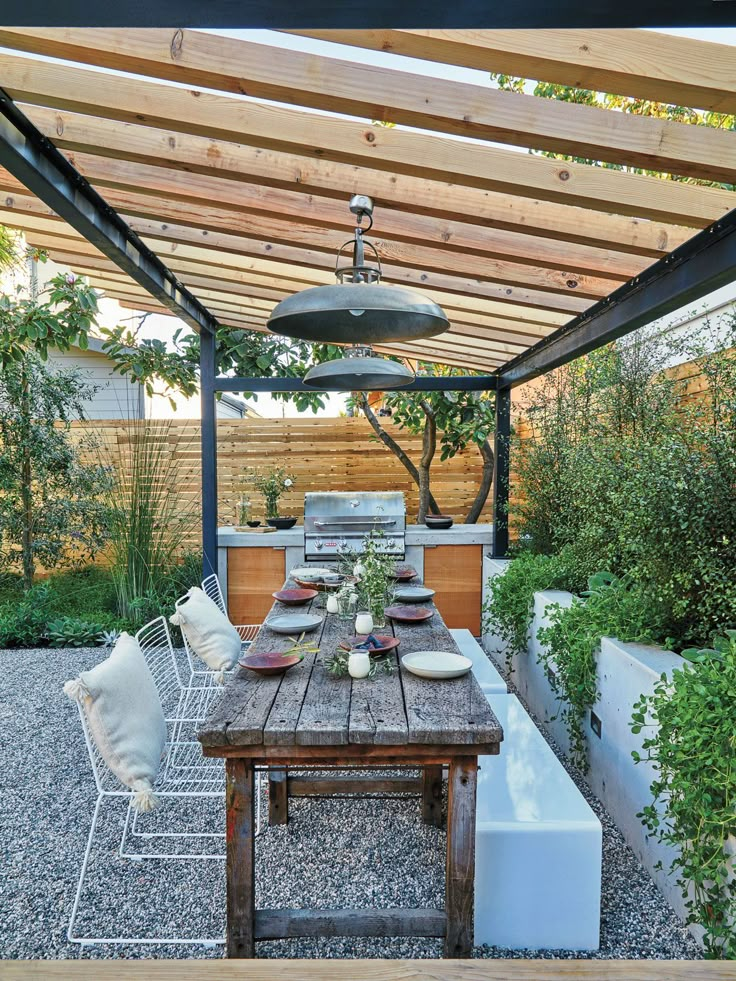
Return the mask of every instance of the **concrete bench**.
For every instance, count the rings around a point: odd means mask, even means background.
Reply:
[[[473,664],[473,673],[481,688],[485,694],[499,694],[508,692],[507,686],[499,672],[473,635],[470,630],[461,628],[450,629],[450,634],[457,645],[461,654],[469,658]]]
[[[599,947],[602,840],[602,829],[599,821],[515,695],[506,694],[486,694],[487,699],[505,731],[500,756],[480,758],[477,806],[475,909],[475,943],[518,949],[558,949],[591,950]]]

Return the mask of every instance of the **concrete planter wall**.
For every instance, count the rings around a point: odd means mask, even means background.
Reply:
[[[602,802],[642,864],[650,873],[660,889],[677,912],[684,917],[684,903],[674,877],[666,872],[676,852],[647,837],[645,829],[637,815],[651,800],[650,786],[654,778],[653,768],[647,763],[633,763],[632,751],[642,752],[643,734],[633,735],[629,725],[634,705],[642,694],[651,694],[662,672],[669,675],[684,662],[678,655],[655,647],[622,643],[612,638],[603,638],[597,660],[597,690],[601,695],[586,718],[585,730],[590,766],[586,779],[591,789]],[[534,617],[530,627],[528,652],[513,658],[511,672],[507,671],[505,650],[499,638],[491,633],[483,634],[483,645],[503,673],[508,675],[533,713],[547,724],[554,738],[566,753],[570,749],[564,722],[558,716],[561,705],[553,690],[545,667],[538,663],[540,646],[536,632],[549,621],[544,611],[554,602],[566,607],[572,603],[572,594],[559,591],[547,591],[535,594]],[[509,561],[485,559],[484,580],[505,573]],[[663,870],[654,868],[661,860]]]

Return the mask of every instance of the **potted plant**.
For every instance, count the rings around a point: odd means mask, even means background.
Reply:
[[[282,494],[293,485],[296,478],[282,467],[274,467],[267,471],[252,470],[252,479],[256,488],[262,495],[264,499],[267,524],[278,529],[287,529],[293,527],[296,523],[296,517],[279,516],[279,501]]]

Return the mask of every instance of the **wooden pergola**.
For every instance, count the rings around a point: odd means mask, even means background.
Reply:
[[[377,199],[375,240],[388,283],[407,283],[443,306],[452,325],[441,337],[377,348],[385,353],[479,370],[482,379],[452,380],[452,387],[481,387],[498,391],[496,514],[501,514],[508,487],[509,389],[711,291],[736,278],[736,197],[732,191],[533,155],[524,149],[544,150],[703,181],[736,184],[736,133],[497,90],[490,86],[394,68],[376,68],[348,55],[340,44],[486,72],[497,71],[721,112],[736,113],[736,79],[733,47],[637,30],[317,30],[297,32],[323,40],[326,54],[314,55],[265,44],[182,29],[0,28],[0,217],[8,225],[127,307],[176,314],[202,334],[203,529],[206,565],[216,567],[216,473],[214,399],[216,390],[294,389],[299,383],[217,377],[213,336],[217,325],[265,331],[270,310],[281,298],[310,286],[332,282],[336,249],[350,234],[349,196],[359,192]],[[495,551],[504,553],[508,537],[500,527]]]

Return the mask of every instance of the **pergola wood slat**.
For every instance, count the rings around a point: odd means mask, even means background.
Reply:
[[[272,272],[276,278],[289,278],[295,262],[309,264],[308,250],[294,250],[251,241],[230,234],[199,229],[189,226],[128,216],[130,224],[152,248],[160,254],[212,261],[212,251],[217,252],[217,263],[224,268]],[[505,285],[478,279],[470,279],[384,263],[384,271],[387,281],[408,283],[420,290],[432,289],[500,301],[518,306],[526,305],[554,311],[580,312],[590,306],[590,300],[583,297],[558,294],[521,286]],[[79,238],[73,230],[55,217],[42,202],[14,194],[5,200],[5,209],[0,209],[0,221],[14,227],[69,239]],[[332,267],[322,254],[312,253],[313,263],[324,268]],[[245,254],[243,248],[247,241],[254,254]]]
[[[481,144],[407,130],[381,128],[370,124],[202,91],[104,73],[59,63],[54,64],[0,53],[0,77],[7,92],[17,101],[66,109],[262,147],[293,152],[427,178],[447,180],[469,186],[580,205],[596,210],[702,227],[726,213],[733,206],[730,192],[538,157]]]
[[[188,287],[196,290],[202,300],[211,300],[222,308],[232,307],[250,316],[266,318],[273,307],[272,303],[249,296],[244,287],[242,293],[227,291],[210,280],[186,275],[182,280]],[[494,328],[488,323],[477,326],[462,323],[452,317],[448,336],[455,338],[463,337],[481,339],[496,350],[514,354],[527,348],[535,339],[535,335],[531,333],[522,334],[513,332],[503,325]],[[116,268],[95,262],[94,258],[76,257],[72,254],[58,255],[52,251],[51,257],[68,265],[76,272],[89,278],[95,284],[100,283],[106,286],[127,286],[131,282],[124,275],[117,273]],[[550,333],[553,328],[546,328],[536,334],[538,340]]]
[[[736,133],[705,127],[693,141],[690,125],[660,118],[618,113],[551,99],[540,113],[536,97],[485,86],[429,77],[200,32],[185,30],[56,29],[52,30],[0,29],[0,44],[130,73],[331,112],[394,122],[454,135],[531,147],[702,179],[731,182],[736,178]]]
[[[297,155],[283,150],[279,152],[178,132],[26,104],[24,110],[39,129],[61,149],[103,155],[109,158],[177,168],[187,173],[256,183],[262,186],[299,190],[324,199],[338,198],[342,204],[349,195],[370,189],[380,205],[412,214],[423,214],[534,234],[553,239],[650,256],[656,258],[682,243],[693,233],[687,227],[599,212],[594,215],[587,209],[427,179]]]
[[[736,78],[733,48],[729,45],[634,29],[458,30],[440,29],[392,30],[365,29],[361,30],[291,30],[287,33],[489,72],[493,71],[566,85],[725,113],[736,113]]]
[[[150,195],[154,198],[185,202],[218,210],[289,221],[304,228],[338,230],[345,236],[346,212],[344,203],[335,199],[316,198],[307,194],[204,175],[193,175],[159,166],[116,160],[84,153],[69,153],[69,159],[78,171],[110,198],[111,190]],[[608,249],[602,249],[479,225],[380,209],[380,234],[395,242],[414,243],[448,252],[457,250],[463,254],[517,261],[541,267],[626,279],[636,275],[649,264],[648,258]],[[255,234],[259,234],[256,222],[251,224]],[[315,242],[323,237],[313,231]]]
[[[274,281],[254,274],[246,274],[201,263],[169,259],[168,265],[186,284],[244,297],[251,304],[270,310],[275,303],[300,289],[299,285],[280,282],[270,289],[257,285],[260,281]],[[522,343],[530,338],[545,336],[568,319],[563,317],[557,322],[542,323],[534,316],[537,312],[529,308],[529,317],[518,319],[513,317],[480,313],[457,302],[458,298],[448,294],[432,294],[443,306],[450,319],[453,328],[460,327],[491,332],[495,330],[509,335]],[[58,261],[86,271],[108,271],[115,275],[118,269],[100,256],[83,250],[83,242],[73,248],[71,242],[62,247],[55,245],[49,249],[50,255]],[[520,313],[507,308],[518,317]]]

